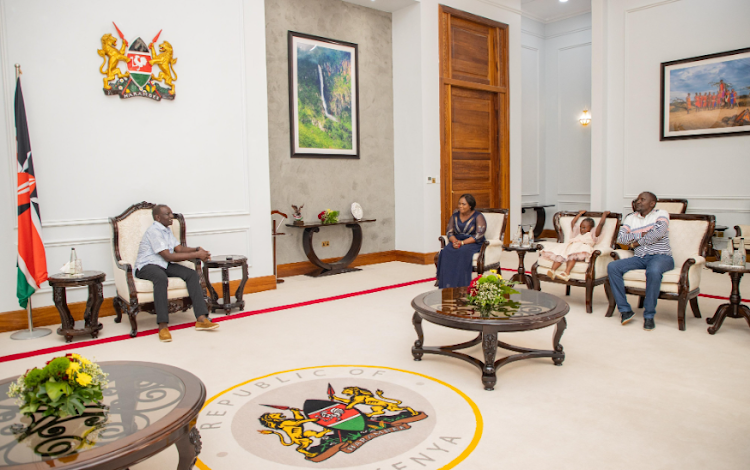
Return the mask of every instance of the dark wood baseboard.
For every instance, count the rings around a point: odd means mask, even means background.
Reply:
[[[399,261],[414,264],[427,265],[432,263],[436,252],[430,253],[421,253],[396,250],[364,254],[360,254],[351,264],[352,267],[384,263],[394,261]],[[277,273],[280,278],[307,274],[319,269],[308,261],[294,263],[282,264],[277,266]],[[339,260],[341,258],[328,258],[320,260],[326,263],[331,263]]]
[[[27,310],[17,310],[0,314],[0,332],[16,331],[28,328]],[[33,308],[33,322],[35,327],[58,324],[62,323],[56,306],[51,306],[37,307]],[[276,278],[272,276],[263,276],[248,279],[243,292],[247,294],[276,289]],[[82,320],[87,302],[75,302],[67,304],[75,321]],[[113,316],[115,313],[111,297],[105,298],[99,311],[99,317]],[[235,292],[241,280],[232,280],[230,284],[230,292]],[[211,284],[220,295],[223,288],[221,282]]]
[[[541,232],[539,239],[540,238],[548,238],[557,239],[557,234],[555,230],[546,229]]]

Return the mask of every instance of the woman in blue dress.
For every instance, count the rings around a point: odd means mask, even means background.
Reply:
[[[446,232],[449,243],[441,251],[438,258],[437,275],[439,288],[459,287],[468,286],[472,278],[472,266],[473,256],[480,251],[486,229],[486,221],[484,217],[479,211],[475,211],[476,199],[470,194],[465,194],[460,197],[458,204],[458,210],[452,214]]]

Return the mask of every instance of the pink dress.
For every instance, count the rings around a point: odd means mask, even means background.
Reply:
[[[570,260],[589,262],[594,247],[598,240],[594,234],[593,230],[585,234],[580,234],[580,229],[577,225],[573,230],[572,237],[567,243],[555,245],[545,249],[541,252],[541,256],[554,262],[559,262],[564,263]]]

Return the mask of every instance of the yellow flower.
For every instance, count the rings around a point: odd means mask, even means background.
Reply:
[[[85,387],[89,385],[92,381],[92,377],[88,374],[84,373],[79,373],[76,378],[76,380],[80,385]]]
[[[81,367],[79,363],[74,361],[70,361],[69,367],[67,368],[66,373],[68,377],[72,377],[73,373],[78,371]]]
[[[503,280],[503,277],[499,274],[497,274],[497,276],[499,280]]]
[[[497,274],[497,270],[495,269],[491,269],[490,272],[490,273],[494,274]]]
[[[72,352],[71,357],[77,360],[82,364],[87,365],[91,364],[91,361],[90,361],[84,357],[79,355],[75,353],[73,353]]]

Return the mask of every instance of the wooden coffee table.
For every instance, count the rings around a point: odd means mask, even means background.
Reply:
[[[569,305],[563,300],[553,295],[529,289],[521,289],[519,294],[510,295],[510,299],[521,303],[520,307],[504,313],[496,312],[494,317],[483,318],[471,305],[466,304],[467,287],[436,290],[419,295],[412,302],[412,306],[415,310],[413,317],[413,324],[418,337],[412,348],[412,356],[419,362],[424,354],[437,354],[456,358],[472,364],[480,369],[485,390],[493,390],[497,380],[496,373],[499,368],[509,363],[524,359],[550,357],[555,365],[562,365],[565,355],[560,340],[566,327],[565,315],[569,312]],[[436,324],[460,330],[479,331],[478,336],[470,341],[454,345],[438,347],[424,347],[424,336],[421,324],[423,320]],[[498,340],[498,333],[525,331],[540,329],[554,324],[553,350],[537,350],[512,345]],[[471,356],[456,351],[470,347],[482,343],[484,362]],[[498,347],[519,353],[495,360]]]
[[[122,469],[155,455],[173,444],[177,446],[179,454],[178,470],[187,470],[193,467],[201,448],[200,434],[196,425],[197,416],[205,401],[206,395],[205,387],[201,380],[185,370],[162,364],[128,361],[100,362],[103,371],[109,374],[110,386],[104,390],[104,404],[109,407],[88,406],[82,416],[74,418],[42,417],[42,412],[27,416],[20,415],[14,399],[6,397],[9,386],[17,377],[0,381],[0,409],[4,410],[0,418],[0,468],[11,468],[15,470],[37,470],[42,468],[69,469]]]

